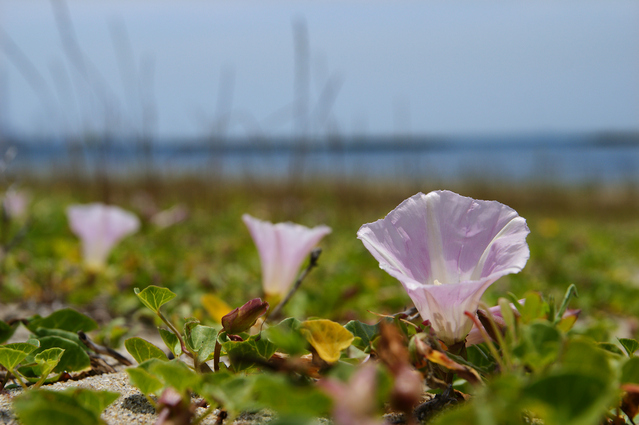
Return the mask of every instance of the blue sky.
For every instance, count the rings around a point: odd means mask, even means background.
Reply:
[[[0,44],[15,43],[45,83],[38,94],[18,68],[15,51],[0,50],[0,124],[6,129],[23,134],[82,134],[87,132],[133,134],[146,130],[157,136],[199,136],[225,128],[229,135],[290,135],[301,127],[293,111],[306,115],[310,134],[494,134],[528,132],[581,132],[615,130],[639,130],[639,3],[633,0],[388,1],[340,0],[256,1],[76,0],[67,3],[76,38],[90,72],[84,75],[65,54],[52,5],[64,3],[39,0],[0,0]],[[295,78],[293,22],[305,22],[309,39],[309,97],[295,108]],[[128,39],[127,49],[117,48],[115,40]],[[230,122],[217,119],[230,115]]]

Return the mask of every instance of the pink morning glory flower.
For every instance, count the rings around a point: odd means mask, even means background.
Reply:
[[[525,265],[529,257],[529,250],[525,239],[529,232],[525,219],[521,217],[512,208],[495,201],[480,201],[448,191],[435,191],[428,194],[419,193],[404,201],[383,219],[362,226],[357,233],[358,237],[380,264],[381,268],[401,282],[423,319],[429,321],[438,338],[448,345],[463,342],[472,327],[472,321],[464,315],[465,310],[475,314],[480,299],[486,289],[499,278],[507,274],[519,272]]]
[[[301,266],[306,258],[323,237],[331,232],[330,228],[323,225],[312,228],[292,223],[279,223],[275,224],[257,219],[245,213],[242,217],[257,247],[261,263],[263,285],[263,289],[267,299],[280,299],[285,296],[294,282]]]
[[[135,215],[116,206],[109,206],[99,203],[94,203],[85,205],[72,205],[67,208],[67,215],[72,232],[81,239],[83,261],[89,269],[98,270],[103,268],[110,252],[116,244],[126,236],[136,232],[140,225],[139,219]]]

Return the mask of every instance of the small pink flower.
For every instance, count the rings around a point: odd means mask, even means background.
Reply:
[[[366,363],[353,374],[348,383],[343,383],[334,378],[327,378],[322,380],[318,383],[321,388],[332,397],[334,402],[333,411],[333,418],[336,424],[341,425],[383,425],[387,423],[376,418],[376,412],[377,402],[376,398],[377,378],[377,371],[374,365],[370,363]]]
[[[133,214],[115,206],[108,206],[98,203],[83,205],[74,205],[67,208],[67,215],[72,232],[81,239],[83,260],[89,269],[99,269],[103,268],[110,252],[117,243],[126,236],[136,232],[140,225],[139,219]]]
[[[14,218],[18,218],[22,217],[27,213],[27,209],[29,204],[29,196],[26,192],[10,189],[5,192],[5,195],[3,201],[3,205],[6,212],[9,217]]]
[[[267,299],[271,297],[276,298],[284,297],[294,282],[301,265],[313,249],[323,237],[331,232],[330,228],[323,225],[312,228],[292,223],[279,223],[275,224],[257,219],[245,213],[242,217],[257,247],[260,258],[262,271],[263,289]]]
[[[381,268],[400,281],[410,296],[423,319],[430,321],[433,330],[442,341],[448,345],[463,341],[472,328],[472,321],[464,315],[465,310],[475,314],[480,299],[486,289],[499,278],[507,274],[520,272],[529,258],[529,250],[525,240],[529,232],[526,221],[512,209],[496,201],[480,201],[448,191],[435,191],[426,195],[419,193],[403,202],[383,219],[362,226],[358,232],[358,237],[380,264]]]

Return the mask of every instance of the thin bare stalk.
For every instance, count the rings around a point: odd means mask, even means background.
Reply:
[[[222,331],[223,330],[221,330],[216,338],[216,343],[214,353],[214,372],[220,371],[219,370],[219,364],[221,352],[221,345],[219,342],[219,336]]]
[[[316,248],[311,252],[309,265],[307,267],[299,276],[297,280],[289,292],[286,296],[277,306],[273,311],[270,316],[277,318],[280,314],[283,308],[291,298],[295,292],[299,289],[303,281],[313,268],[317,266],[317,262],[322,251],[321,248]]]

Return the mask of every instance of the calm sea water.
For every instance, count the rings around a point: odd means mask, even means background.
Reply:
[[[508,139],[402,139],[360,140],[341,143],[329,142],[307,144],[305,148],[283,141],[201,143],[165,143],[156,145],[145,155],[134,142],[111,144],[109,149],[103,150],[83,146],[73,149],[61,144],[16,145],[18,153],[13,165],[16,172],[30,172],[45,177],[67,172],[91,173],[98,167],[119,175],[141,174],[147,165],[153,172],[166,176],[177,175],[220,176],[231,178],[276,179],[323,177],[353,180],[386,180],[393,179],[415,181],[430,179],[435,181],[538,182],[565,184],[604,184],[639,183],[639,145],[634,138],[610,138],[575,136]]]

